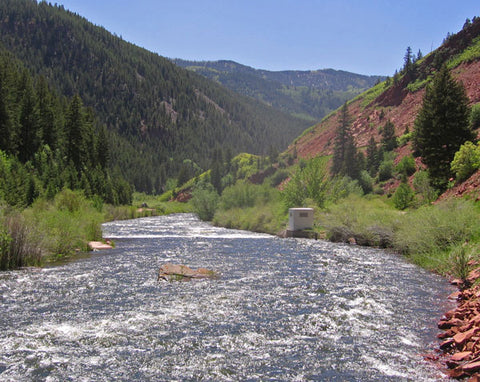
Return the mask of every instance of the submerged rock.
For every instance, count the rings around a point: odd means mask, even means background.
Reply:
[[[188,266],[168,263],[160,267],[157,280],[163,279],[168,281],[183,280],[197,279],[210,278],[214,278],[218,277],[217,273],[211,270],[204,268],[193,269]]]

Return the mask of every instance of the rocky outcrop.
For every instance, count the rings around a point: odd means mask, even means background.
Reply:
[[[196,279],[212,278],[216,278],[218,277],[217,273],[211,270],[204,268],[193,269],[188,266],[168,263],[166,263],[160,267],[157,280],[176,281]]]
[[[476,281],[480,278],[480,267],[470,273],[464,284],[458,280],[454,280],[455,284],[461,287],[465,285],[475,285],[473,287],[462,289],[450,296],[458,301],[458,307],[446,313],[438,323],[438,327],[445,331],[437,336],[442,340],[440,348],[446,356],[445,363],[448,369],[447,374],[452,378],[464,378],[468,377],[470,381],[480,381],[480,285],[476,285]]]

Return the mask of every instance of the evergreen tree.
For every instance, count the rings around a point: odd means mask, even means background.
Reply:
[[[453,79],[447,67],[444,65],[427,88],[423,100],[423,104],[415,122],[414,145],[417,152],[421,155],[423,163],[428,166],[428,172],[434,186],[440,189],[444,189],[449,179],[452,175],[450,166],[455,154],[463,143],[475,140],[475,135],[469,124],[469,114],[468,100],[463,85]]]
[[[372,176],[376,176],[375,175],[378,170],[379,162],[380,162],[379,151],[377,148],[377,145],[373,136],[372,136],[369,141],[366,152],[367,153],[366,160],[366,169],[369,173]]]
[[[383,150],[387,152],[390,151],[394,150],[398,145],[397,140],[395,134],[395,128],[393,123],[389,120],[388,120],[384,126],[381,131],[382,139],[381,141]]]
[[[333,176],[338,175],[344,175],[349,176],[354,179],[358,178],[361,169],[358,162],[357,151],[353,137],[350,128],[350,116],[349,116],[347,103],[345,103],[340,111],[339,122],[336,132],[335,143],[331,173]]]
[[[408,46],[404,57],[404,66],[403,71],[404,69],[405,73],[410,73],[412,69],[413,59],[412,54],[412,50],[410,46]]]
[[[79,173],[82,168],[82,164],[84,148],[84,117],[82,107],[82,102],[79,96],[75,95],[70,103],[67,113],[65,126],[67,142],[66,143],[66,152],[68,160],[72,162],[73,165]]]
[[[38,122],[35,110],[35,98],[30,76],[27,74],[23,74],[26,76],[24,80],[25,82],[20,104],[19,127],[19,133],[17,137],[18,157],[23,163],[33,158],[33,156],[38,149],[39,145]]]
[[[57,135],[56,126],[55,115],[52,96],[49,91],[46,79],[43,76],[39,78],[36,88],[36,110],[38,117],[38,129],[43,143],[54,149],[56,148]]]

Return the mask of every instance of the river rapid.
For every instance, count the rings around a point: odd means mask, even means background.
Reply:
[[[173,215],[107,223],[103,225],[104,236],[115,240],[116,248],[107,252],[95,252],[91,256],[58,266],[46,268],[32,268],[0,273],[0,381],[253,381],[443,381],[442,373],[423,360],[422,354],[433,351],[436,346],[436,323],[447,308],[446,297],[452,290],[445,280],[406,262],[398,256],[379,250],[304,239],[280,239],[272,236],[213,227],[188,214]],[[157,281],[158,267],[167,262],[210,268],[222,274],[217,280],[195,280],[188,282]]]

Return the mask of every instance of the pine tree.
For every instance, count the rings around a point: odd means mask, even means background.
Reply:
[[[24,163],[29,160],[32,159],[39,146],[39,142],[38,121],[35,108],[35,99],[30,76],[26,74],[25,85],[21,99],[19,121],[19,133],[17,137],[18,153],[18,158]]]
[[[395,136],[395,128],[393,123],[389,120],[388,120],[384,126],[381,131],[382,139],[381,141],[383,150],[387,152],[390,151],[394,150],[398,145],[397,140]]]
[[[404,69],[405,73],[410,73],[412,69],[413,58],[412,55],[412,50],[410,46],[408,46],[404,57],[404,66],[403,71]]]
[[[377,145],[373,136],[372,136],[369,141],[366,152],[367,156],[366,157],[366,168],[369,173],[371,176],[375,176],[376,172],[378,171],[379,161],[379,150],[377,149]]]
[[[68,160],[71,161],[78,173],[79,173],[82,167],[82,163],[84,147],[84,117],[82,107],[82,102],[79,96],[77,95],[73,97],[73,98],[69,106],[67,113],[65,126],[67,142],[66,143],[66,152]]]
[[[423,100],[423,104],[415,122],[414,141],[415,150],[421,155],[423,163],[428,166],[428,172],[434,186],[441,190],[445,188],[449,178],[452,176],[450,164],[462,144],[475,139],[475,135],[469,124],[469,113],[468,100],[463,85],[453,79],[447,67],[444,65],[427,88]]]
[[[333,160],[331,170],[330,169],[332,175],[344,175],[349,176],[354,179],[358,178],[361,169],[358,163],[357,151],[353,137],[351,134],[350,125],[350,117],[348,111],[347,103],[345,103],[340,111],[339,124],[336,131],[335,144],[333,155]]]

